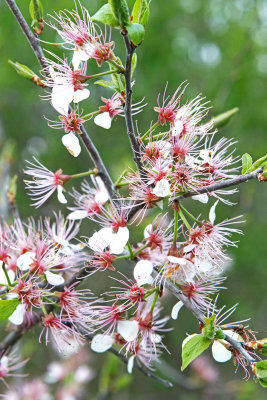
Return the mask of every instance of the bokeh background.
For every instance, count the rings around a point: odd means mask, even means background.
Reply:
[[[217,134],[237,139],[236,148],[239,155],[249,152],[255,159],[267,153],[267,94],[267,0],[169,0],[165,2],[151,0],[151,14],[144,43],[138,50],[138,65],[135,75],[134,100],[139,102],[144,96],[147,107],[137,118],[139,132],[145,132],[156,117],[154,110],[158,94],[162,94],[167,81],[170,95],[185,80],[190,84],[184,97],[190,99],[201,93],[211,103],[210,117],[237,106],[239,111],[229,124]],[[37,61],[4,0],[0,0],[0,125],[1,181],[0,200],[1,214],[7,214],[6,199],[8,177],[18,173],[18,207],[22,217],[49,215],[58,207],[54,198],[37,211],[31,207],[23,185],[23,169],[26,161],[35,156],[49,168],[54,171],[60,168],[66,173],[81,172],[92,165],[84,148],[79,159],[72,158],[61,144],[61,132],[50,129],[45,118],[56,120],[56,114],[47,101],[42,99],[43,91],[18,75],[8,63],[8,59],[25,64],[38,74],[40,68]],[[234,321],[251,317],[250,326],[259,332],[259,337],[265,337],[267,329],[266,307],[267,255],[267,186],[263,183],[251,182],[243,185],[233,199],[237,204],[231,208],[222,204],[218,207],[218,218],[230,218],[240,214],[244,214],[243,237],[239,238],[239,247],[230,251],[233,261],[227,271],[228,278],[226,285],[229,290],[222,293],[220,303],[229,306],[239,302],[238,311],[233,315]],[[215,375],[210,383],[195,369],[187,369],[182,377],[180,371],[181,343],[187,332],[193,332],[197,327],[196,320],[185,310],[181,310],[181,317],[174,325],[174,330],[168,334],[167,346],[171,355],[165,354],[164,359],[169,366],[163,365],[160,373],[173,379],[174,385],[173,389],[166,389],[137,372],[117,393],[110,391],[107,399],[161,399],[165,396],[169,399],[191,400],[202,398],[209,399],[266,399],[266,393],[254,383],[242,380],[244,374],[242,370],[234,374],[235,367],[229,362],[225,365],[217,365],[207,353],[205,370],[211,368]],[[102,155],[114,180],[126,166],[133,166],[123,119],[119,118],[109,132],[97,127],[90,120],[87,124],[87,129]],[[35,334],[24,340],[23,353],[32,358],[25,369],[34,376],[43,375],[47,364],[54,354],[54,349],[45,349],[38,345],[38,329]],[[95,371],[96,377],[89,383],[80,399],[84,400],[105,398],[103,393],[99,395],[99,376],[107,359],[106,355],[101,356],[89,355],[89,364]],[[112,94],[106,89],[90,85],[91,95],[85,107],[86,113],[95,110],[100,104],[100,96],[108,97]],[[73,0],[47,0],[43,2],[46,22],[50,19],[47,15],[64,8],[72,9]],[[42,41],[52,43],[59,40],[54,31],[45,26]],[[106,1],[100,0],[82,0],[83,4],[93,13]],[[119,32],[115,31],[111,36],[116,42],[117,53],[124,59],[124,49]],[[18,0],[18,4],[29,23],[28,1]],[[64,50],[44,42],[44,48],[62,55]],[[93,61],[88,68],[88,73],[99,72]],[[173,299],[166,299],[166,312],[170,313]],[[86,235],[91,228],[85,225],[83,231]],[[197,211],[197,204],[189,203],[193,210]],[[1,337],[4,332],[1,326]]]

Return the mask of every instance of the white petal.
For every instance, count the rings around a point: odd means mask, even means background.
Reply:
[[[196,246],[193,244],[189,244],[191,245],[188,245],[183,248],[183,252],[186,253],[191,252]]]
[[[75,103],[79,103],[79,102],[88,98],[90,94],[90,91],[87,89],[81,89],[83,90],[78,90],[74,92],[73,101]]]
[[[133,355],[129,357],[127,365],[127,371],[130,375],[131,374],[134,366],[135,355]]]
[[[170,185],[167,179],[164,178],[157,182],[155,188],[152,190],[153,194],[154,194],[159,197],[164,197],[169,196],[172,194],[170,190]]]
[[[201,194],[193,196],[192,197],[193,200],[196,200],[200,202],[205,204],[208,203],[209,198],[207,194],[205,193],[203,194]]]
[[[209,219],[212,225],[213,224],[214,224],[216,217],[215,209],[219,201],[218,199],[211,208],[209,214]]]
[[[80,63],[82,61],[86,61],[90,58],[89,57],[84,51],[77,47],[76,47],[73,54],[72,62],[74,69],[75,70],[79,69]]]
[[[105,204],[109,199],[109,194],[104,183],[100,177],[98,176],[96,177],[95,178],[95,182],[98,189],[97,193],[95,196],[95,201],[100,204]]]
[[[63,186],[59,185],[57,188],[57,193],[58,201],[63,204],[66,204],[67,202],[67,201],[63,193]]]
[[[112,121],[112,117],[111,119],[109,112],[105,112],[97,115],[94,119],[94,123],[97,125],[106,129],[110,129]]]
[[[117,232],[116,234],[112,233],[112,235],[110,241],[110,252],[113,254],[121,254],[123,251],[125,246],[129,239],[129,231],[127,227],[120,227]]]
[[[16,265],[22,271],[26,271],[30,268],[34,261],[35,261],[36,257],[35,253],[28,251],[30,252],[27,252],[18,257]]]
[[[7,285],[8,283],[7,279],[6,278],[5,274],[2,268],[2,261],[0,261],[0,285],[2,284]],[[9,277],[10,282],[13,283],[15,280],[15,272],[12,270],[8,270],[7,268],[7,273]]]
[[[62,137],[62,142],[63,144],[67,149],[70,153],[72,155],[75,157],[76,157],[80,154],[81,150],[81,148],[78,137],[73,133],[71,132]]]
[[[175,120],[174,125],[172,131],[172,136],[174,136],[178,135],[183,132],[184,126],[183,122],[179,119],[177,120]]]
[[[203,273],[209,272],[212,268],[213,270],[213,266],[209,261],[203,260],[198,263],[197,264],[199,271]]]
[[[215,340],[212,346],[212,354],[215,361],[220,362],[225,362],[230,360],[232,356],[232,353],[228,350],[226,349],[224,345],[222,345],[219,341]]]
[[[182,343],[182,349],[186,343],[193,337],[197,335],[198,334],[193,334],[188,336],[187,336]]]
[[[172,319],[176,320],[178,317],[179,312],[183,305],[183,302],[182,301],[178,301],[180,302],[176,303],[172,309],[171,316]]]
[[[23,323],[25,312],[25,308],[26,308],[24,304],[20,304],[16,307],[15,311],[12,314],[8,319],[9,321],[15,325],[20,325]]]
[[[138,285],[143,285],[147,283],[149,283],[149,279],[152,273],[153,269],[153,265],[150,261],[146,260],[140,260],[136,265],[133,272],[135,280],[137,281]]]
[[[133,321],[129,321],[125,320],[127,321],[119,321],[117,325],[117,329],[119,334],[128,342],[135,340],[138,335],[139,330],[139,326],[138,321],[134,320]]]
[[[94,336],[91,343],[91,348],[94,352],[101,353],[102,353],[110,349],[112,346],[114,342],[114,340],[111,336],[102,334],[98,334]]]
[[[185,260],[187,259],[181,258],[180,258],[172,256],[168,256],[167,258],[169,262],[176,264],[183,265],[185,265],[187,261]]]
[[[156,206],[162,210],[163,210],[163,200],[161,200],[157,202],[156,205]]]
[[[54,286],[58,286],[64,284],[64,279],[61,275],[53,273],[49,271],[47,271],[44,273],[49,284]]]
[[[85,210],[78,210],[71,212],[67,217],[67,219],[72,220],[80,220],[86,218],[88,216],[88,212]]]
[[[150,224],[146,226],[144,230],[144,237],[145,239],[149,237],[150,235],[151,230],[152,232],[153,226],[154,225]]]
[[[233,339],[239,341],[243,341],[243,338],[236,332],[232,330],[223,330],[223,333],[227,334],[229,336]]]
[[[109,228],[102,228],[100,231],[96,232],[89,238],[88,243],[90,247],[93,251],[103,251],[110,243],[112,234],[112,230]]]
[[[61,114],[63,115],[67,115],[68,113],[69,104],[71,103],[74,95],[74,89],[72,86],[68,85],[56,85],[52,88],[51,99],[51,103],[55,110]]]

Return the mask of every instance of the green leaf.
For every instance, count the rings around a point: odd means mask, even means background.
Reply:
[[[29,12],[32,19],[33,20],[39,21],[42,18],[43,14],[43,6],[40,0],[35,0],[35,2],[32,0],[31,0],[29,6]]]
[[[182,365],[181,370],[183,371],[192,361],[206,350],[210,345],[212,341],[201,334],[198,334],[194,336],[187,342],[186,342],[182,350]]]
[[[108,88],[112,90],[114,90],[120,93],[120,88],[119,88],[115,85],[113,81],[97,80],[99,81],[95,81],[94,84],[102,86]]]
[[[204,318],[205,324],[205,325],[202,330],[202,335],[206,338],[210,339],[214,339],[215,335],[215,320],[216,316],[214,315],[213,315],[209,318]]]
[[[134,53],[132,58],[131,73],[131,77],[132,77],[135,71],[137,63],[137,55],[138,54]]]
[[[126,26],[129,34],[129,36],[133,44],[137,46],[138,45],[143,41],[145,35],[145,31],[144,26],[138,23],[133,23]]]
[[[263,387],[267,387],[267,360],[265,360],[263,361],[257,362],[255,368],[256,376],[259,380],[259,382]]]
[[[121,93],[121,92],[125,90],[125,78],[123,74],[117,73],[115,73],[111,75],[112,81],[117,89],[116,90]],[[118,58],[116,58],[116,62],[121,65],[121,60]],[[112,70],[113,65],[110,63],[108,62],[109,65]]]
[[[240,110],[237,107],[230,110],[218,115],[213,118],[213,127],[216,128],[225,126],[226,124],[230,122],[231,118]]]
[[[250,168],[252,165],[253,161],[251,156],[247,153],[245,153],[244,155],[243,153],[242,160],[242,175],[246,174],[246,173]]]
[[[151,1],[151,0],[148,3],[147,0],[136,0],[132,11],[133,23],[139,23],[143,25],[144,27],[147,23],[149,18],[149,5]]]
[[[105,4],[92,16],[92,20],[95,21],[100,22],[109,26],[115,27],[119,27],[120,26],[118,21],[113,12],[112,8],[110,4]]]
[[[8,60],[8,61],[16,71],[18,74],[28,79],[32,79],[35,75],[35,73],[26,66],[21,64],[17,62],[13,62],[10,60]]]
[[[262,157],[255,161],[247,171],[248,173],[251,172],[252,172],[258,169],[259,168],[264,166],[267,165],[267,153],[266,155]]]
[[[108,0],[113,12],[113,13],[117,19],[121,28],[125,28],[128,23],[129,25],[129,19],[130,15],[129,14],[129,10],[128,5],[126,0]]]
[[[10,300],[0,300],[0,320],[7,320],[12,314],[13,313],[20,302],[18,299],[14,299]]]
[[[220,328],[218,328],[215,333],[215,338],[218,339],[224,339],[225,337],[225,335],[222,329]]]

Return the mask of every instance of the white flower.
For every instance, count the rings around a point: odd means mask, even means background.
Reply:
[[[172,194],[170,190],[170,185],[167,179],[164,178],[157,182],[152,192],[154,194],[158,197],[166,197],[171,195]]]
[[[74,86],[67,80],[58,78],[60,79],[54,79],[55,83],[52,89],[51,98],[51,103],[54,108],[58,112],[63,115],[67,115],[68,113],[69,104],[72,102],[77,103],[83,100],[88,98],[90,94],[89,90],[85,88],[74,91]]]
[[[20,325],[23,323],[24,317],[26,310],[26,306],[23,304],[18,304],[18,305],[15,310],[8,319],[9,321],[15,325]]]
[[[111,119],[109,112],[105,112],[97,115],[94,119],[94,123],[97,125],[106,129],[110,129],[112,121],[112,117]]]
[[[81,148],[78,137],[72,132],[70,132],[62,137],[62,142],[65,147],[66,147],[70,154],[76,157],[80,154],[81,150]]]
[[[171,316],[172,319],[176,320],[178,317],[179,312],[183,305],[183,303],[184,302],[180,301],[174,305],[172,309]]]
[[[110,349],[112,346],[114,342],[114,338],[111,337],[111,336],[103,334],[98,334],[94,336],[91,343],[91,348],[94,352],[101,353],[102,353]]]
[[[135,320],[130,321],[124,320],[126,321],[119,321],[117,325],[117,329],[119,334],[128,342],[135,340],[138,335],[139,330],[139,326],[137,321]]]
[[[134,269],[134,272],[133,272],[135,280],[137,281],[138,285],[143,285],[151,282],[151,276],[153,269],[153,265],[150,261],[146,260],[141,260],[139,261],[138,261]]]
[[[44,273],[49,284],[53,286],[59,286],[63,284],[64,284],[64,279],[61,275],[53,273],[49,271],[45,271],[45,273]]]
[[[218,199],[211,208],[209,214],[209,219],[212,225],[213,224],[214,224],[216,217],[215,209],[219,201]]]
[[[34,252],[29,251],[25,253],[18,257],[17,262],[17,266],[21,271],[25,271],[29,270],[31,266],[36,259],[36,256]]]

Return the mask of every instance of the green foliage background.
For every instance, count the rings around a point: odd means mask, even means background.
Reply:
[[[147,27],[145,41],[138,51],[138,64],[135,76],[134,100],[138,101],[144,97],[148,104],[143,113],[136,117],[139,131],[144,132],[149,128],[151,120],[156,118],[153,108],[156,104],[158,93],[162,94],[166,83],[170,95],[181,82],[188,81],[189,86],[184,97],[190,99],[201,92],[211,103],[210,117],[237,106],[240,110],[227,127],[218,134],[238,140],[236,147],[239,154],[249,152],[255,159],[267,152],[266,128],[267,124],[267,97],[266,93],[267,73],[267,0],[169,0],[165,2],[152,0],[150,20]],[[35,155],[52,170],[62,168],[65,173],[82,171],[92,165],[84,149],[80,158],[74,159],[66,152],[61,143],[61,132],[50,129],[44,117],[55,120],[56,115],[47,101],[41,98],[43,91],[17,75],[6,60],[17,61],[38,72],[39,65],[4,1],[0,1],[0,138],[1,152],[10,140],[15,146],[10,173],[19,175],[18,202],[21,215],[28,218],[33,212],[36,217],[39,213],[30,207],[29,197],[26,197],[22,180],[25,161]],[[228,271],[227,290],[220,298],[229,306],[239,302],[238,312],[232,317],[236,320],[251,317],[250,326],[262,332],[258,336],[266,337],[267,323],[266,316],[267,244],[267,185],[251,182],[242,186],[234,198],[238,204],[231,208],[220,204],[218,218],[230,218],[240,214],[244,215],[243,231],[245,236],[240,238],[239,249],[230,250],[234,260]],[[109,132],[97,127],[90,121],[87,125],[88,132],[94,140],[111,172],[113,178],[117,177],[123,168],[133,165],[123,122],[121,117]],[[171,399],[188,399],[211,398],[207,387],[198,391],[182,389],[177,383],[169,392],[137,372],[129,388],[116,395],[115,399],[161,399],[164,395]],[[226,366],[215,365],[221,376],[219,398],[248,399],[265,399],[266,394],[253,383],[241,381],[242,371],[234,375],[234,369],[230,363]],[[175,330],[171,332],[168,346],[172,354],[164,359],[179,371],[181,362],[180,358],[181,344],[186,332],[193,332],[197,327],[189,313],[182,309],[181,317],[175,325]],[[43,0],[45,14],[65,8],[72,8],[73,0]],[[96,88],[91,84],[91,94],[86,110],[95,110],[100,104],[100,94],[106,97],[110,94],[106,88],[99,89],[96,96]],[[55,33],[46,25],[41,39],[48,42],[59,41]],[[100,0],[83,0],[83,4],[93,13],[105,2]],[[112,33],[112,39],[122,43],[115,48],[124,59],[124,50],[120,35],[118,31]],[[7,159],[0,165],[3,176],[1,200],[6,196],[5,180]],[[28,0],[19,0],[18,4],[29,23]],[[54,209],[54,198],[39,211],[44,215],[51,214]],[[34,373],[43,370],[43,365],[39,365],[35,354],[32,366]],[[36,347],[28,343],[29,353],[37,353],[38,345],[35,337]],[[62,50],[45,43],[45,48],[62,54]],[[88,69],[89,73],[98,72],[93,62]],[[197,211],[195,203],[190,206]],[[97,390],[94,382],[92,392]],[[1,202],[2,213],[5,208]]]

